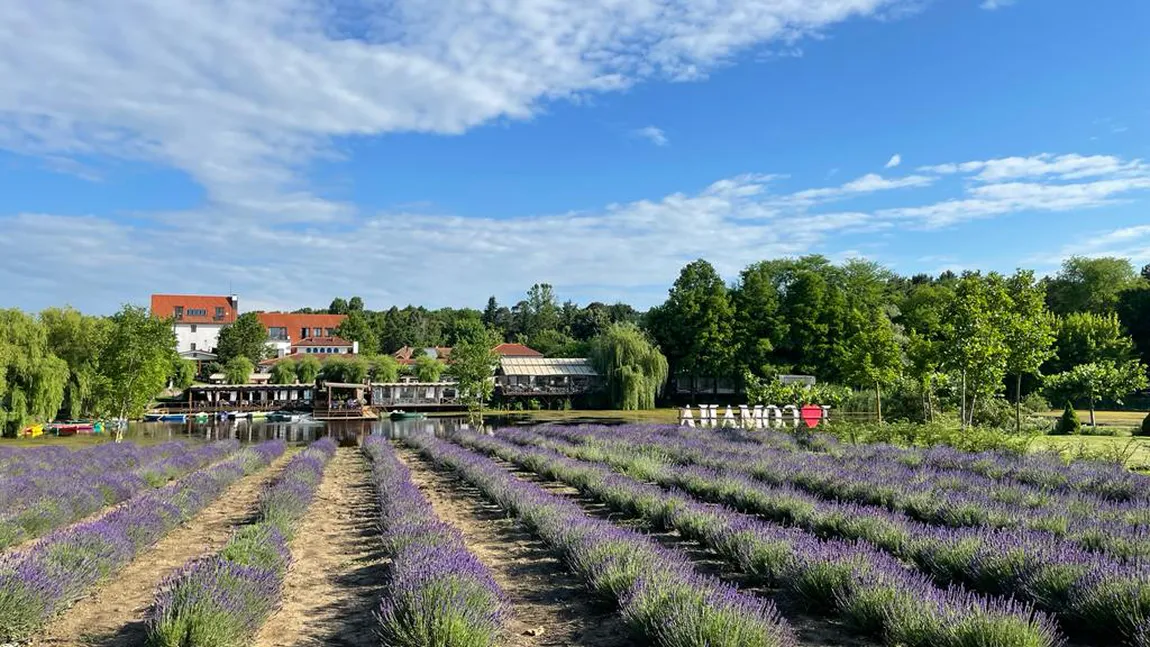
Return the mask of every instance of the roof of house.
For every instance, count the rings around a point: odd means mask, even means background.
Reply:
[[[303,353],[298,352],[263,360],[258,364],[261,366],[270,366],[285,360],[295,360],[302,359],[307,357],[314,358],[322,362],[332,357],[353,358],[358,356],[344,353]]]
[[[261,323],[267,329],[280,327],[285,328],[290,341],[299,341],[299,331],[304,327],[311,328],[335,329],[346,319],[346,315],[330,314],[314,314],[275,312],[259,312],[257,315]]]
[[[415,348],[408,346],[403,346],[392,355],[402,363],[410,363],[421,353],[426,355],[434,359],[447,360],[450,356],[452,349],[451,347],[433,347]]]
[[[300,347],[319,346],[326,346],[349,347],[353,346],[352,342],[337,336],[325,336],[321,337],[309,337],[298,341],[292,345]]]
[[[503,343],[494,347],[493,352],[502,357],[543,357],[543,353],[522,344],[514,343]]]
[[[236,303],[229,296],[215,295],[188,295],[154,294],[151,297],[151,311],[153,316],[167,318],[174,317],[178,306],[183,308],[182,316],[177,322],[185,324],[230,324],[235,322],[237,315]],[[189,315],[189,311],[203,310],[203,315]],[[223,308],[223,316],[217,319],[216,315],[217,308]]]
[[[505,375],[530,376],[597,376],[598,373],[591,364],[590,360],[585,358],[553,358],[531,357],[502,357],[500,361],[500,371]]]

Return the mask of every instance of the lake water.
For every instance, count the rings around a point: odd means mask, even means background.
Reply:
[[[466,416],[454,417],[431,417],[419,420],[372,420],[326,421],[322,423],[293,423],[238,419],[197,423],[131,422],[125,432],[125,440],[151,439],[164,440],[214,440],[235,439],[243,443],[258,443],[266,440],[281,439],[291,444],[306,444],[329,434],[343,445],[361,444],[364,437],[371,435],[398,437],[415,433],[443,434],[464,427],[476,430],[474,423],[469,425]],[[486,420],[483,427],[500,426],[507,421]]]

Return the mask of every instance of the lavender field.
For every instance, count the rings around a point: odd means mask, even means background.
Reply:
[[[155,445],[108,444],[84,448],[0,449],[0,644],[261,647],[326,644],[431,647],[559,645],[696,647],[855,645],[859,646],[1028,647],[1150,644],[1150,479],[1103,463],[1064,463],[1054,457],[842,444],[817,434],[628,425],[509,428],[485,433],[413,434],[396,441],[369,435],[339,445],[328,436],[306,447],[286,447],[280,440],[242,447],[232,443]]]

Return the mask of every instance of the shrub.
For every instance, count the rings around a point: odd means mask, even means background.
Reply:
[[[1052,432],[1053,435],[1071,435],[1080,433],[1081,429],[1081,424],[1072,403],[1068,401],[1065,406],[1064,411],[1058,423]]]
[[[1148,414],[1142,422],[1140,429],[1134,430],[1134,435],[1139,436],[1146,437],[1150,436],[1150,414]]]

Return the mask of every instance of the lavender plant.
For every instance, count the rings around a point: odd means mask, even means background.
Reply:
[[[285,450],[283,441],[271,441],[240,451],[228,459],[197,471],[160,489],[135,497],[98,520],[79,523],[50,533],[34,545],[0,555],[0,641],[14,641],[26,639],[54,615],[81,597],[93,586],[116,572],[182,522],[192,517],[245,474],[245,467],[264,467]]]

